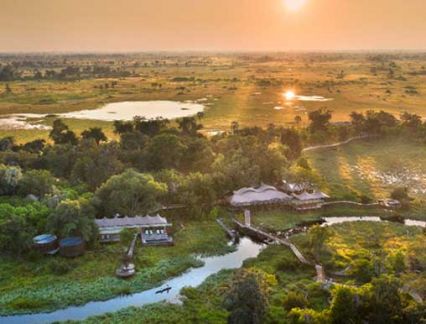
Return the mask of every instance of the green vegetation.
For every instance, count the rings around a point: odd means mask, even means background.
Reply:
[[[131,121],[102,122],[72,119],[62,120],[50,115],[41,122],[53,128],[49,131],[0,130],[0,313],[7,314],[51,310],[145,290],[200,264],[195,255],[225,254],[231,250],[223,231],[213,221],[230,213],[219,207],[233,190],[263,183],[279,185],[283,179],[313,186],[326,192],[334,199],[368,203],[391,197],[402,201],[402,210],[391,212],[373,207],[330,207],[306,213],[297,213],[284,209],[253,211],[253,224],[272,232],[282,232],[302,222],[315,221],[325,216],[388,215],[424,219],[426,185],[424,179],[426,124],[423,120],[426,89],[419,73],[425,59],[424,55],[309,54],[297,56],[286,54],[262,55],[175,56],[155,60],[143,53],[120,57],[86,55],[40,56],[36,68],[18,58],[0,57],[0,92],[0,113],[56,113],[97,107],[109,102],[132,100],[200,100],[208,107],[202,114],[173,121],[136,117]],[[314,280],[316,274],[313,267],[300,264],[290,250],[282,246],[267,246],[256,259],[247,260],[242,269],[222,272],[208,279],[200,288],[185,288],[183,305],[154,305],[126,310],[87,320],[91,322],[145,321],[155,323],[263,323],[291,322],[341,323],[348,317],[357,322],[417,322],[421,309],[403,292],[412,290],[424,296],[425,278],[424,231],[395,224],[354,223],[325,228],[316,226],[291,238],[307,258],[321,263],[341,283],[329,289]],[[113,276],[133,231],[122,232],[122,244],[99,245],[95,217],[131,216],[160,211],[173,223],[175,247],[137,249],[134,261],[138,273],[126,282]],[[31,249],[32,237],[47,231],[61,238],[76,234],[86,239],[88,250],[84,256],[74,259],[40,255]],[[320,95],[333,101],[286,101],[282,94],[288,88],[302,95]],[[303,151],[308,146],[344,141],[355,136],[369,137],[340,147]],[[229,131],[215,136],[205,136],[210,129]]]
[[[391,137],[391,138],[357,141],[339,148],[308,152],[306,157],[314,171],[321,175],[321,187],[332,196],[337,199],[360,200],[362,196],[366,196],[373,200],[388,197],[395,188],[407,188],[409,195],[416,199],[412,202],[413,208],[411,213],[421,217],[425,207],[424,194],[426,188],[425,171],[426,148],[418,143],[408,139]]]
[[[86,252],[84,256],[71,260],[58,257],[46,257],[32,253],[19,259],[12,257],[4,257],[0,265],[1,290],[0,303],[1,313],[15,313],[57,309],[72,305],[84,304],[92,300],[105,300],[121,294],[144,290],[159,285],[162,281],[180,274],[189,268],[200,266],[200,261],[196,260],[195,255],[215,255],[229,252],[232,248],[227,245],[227,240],[222,230],[213,221],[197,222],[186,222],[184,226],[177,219],[175,225],[176,230],[174,234],[175,246],[171,247],[145,247],[137,250],[134,262],[138,270],[137,276],[127,281],[113,277],[115,270],[119,263],[123,249],[122,245],[103,245]]]

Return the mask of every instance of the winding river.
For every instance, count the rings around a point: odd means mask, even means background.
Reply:
[[[73,306],[48,313],[39,313],[20,315],[0,316],[0,323],[9,324],[34,323],[48,323],[57,321],[76,320],[83,320],[91,316],[101,315],[107,312],[114,312],[130,306],[141,306],[153,303],[160,302],[180,303],[179,294],[180,290],[184,287],[197,287],[209,276],[215,274],[224,269],[235,269],[240,268],[245,260],[257,257],[265,245],[257,243],[246,237],[242,237],[235,251],[221,256],[217,256],[200,258],[205,264],[199,268],[193,268],[179,276],[168,280],[163,286],[130,295],[120,296],[104,301],[93,301],[81,306]],[[368,216],[361,217],[325,217],[323,225],[331,225],[359,221],[381,222],[380,217]],[[408,220],[403,223],[407,226],[415,226],[426,227],[426,222],[422,221]],[[169,293],[157,294],[157,290],[168,287],[172,288]]]
[[[89,317],[103,314],[107,312],[114,312],[127,307],[134,306],[142,306],[148,304],[165,301],[173,303],[179,303],[179,292],[184,287],[195,287],[199,285],[209,276],[215,274],[224,269],[233,269],[240,268],[246,259],[257,257],[264,245],[256,243],[248,238],[242,238],[235,251],[225,255],[219,256],[200,258],[205,264],[199,268],[193,268],[181,275],[167,281],[164,286],[129,295],[116,297],[105,301],[94,301],[81,306],[74,306],[48,313],[38,313],[22,315],[6,316],[0,317],[0,323],[5,324],[40,323],[48,323],[57,321],[76,320],[83,320]],[[171,287],[170,293],[156,294],[156,291],[166,287]]]

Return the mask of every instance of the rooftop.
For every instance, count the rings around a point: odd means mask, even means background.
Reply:
[[[246,188],[242,188],[234,192],[232,196],[230,201],[232,205],[237,206],[244,205],[248,205],[258,203],[279,202],[284,201],[288,201],[292,199],[292,197],[278,190],[274,187],[269,185],[262,184],[260,187],[256,188],[250,187]]]
[[[124,217],[104,218],[95,220],[96,225],[100,228],[124,227],[139,227],[160,226],[164,226],[171,225],[167,221],[167,219],[157,214],[156,216],[151,216],[147,215],[147,216]]]

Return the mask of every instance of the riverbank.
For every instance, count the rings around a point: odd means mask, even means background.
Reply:
[[[174,236],[176,243],[174,247],[137,247],[134,261],[138,272],[135,277],[129,280],[121,280],[115,277],[115,270],[120,261],[124,247],[119,244],[103,245],[88,251],[84,256],[74,259],[64,259],[59,256],[50,257],[38,256],[18,260],[6,257],[0,265],[0,276],[2,285],[0,299],[0,314],[18,314],[45,311],[50,311],[73,305],[81,305],[93,300],[105,300],[118,296],[145,290],[158,285],[163,281],[171,277],[175,277],[190,268],[203,265],[195,255],[218,255],[230,252],[234,248],[227,245],[228,241],[223,232],[213,220],[203,222],[189,222],[184,225],[176,224]]]

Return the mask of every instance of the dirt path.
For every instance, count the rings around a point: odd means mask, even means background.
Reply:
[[[348,140],[336,143],[330,144],[320,145],[307,147],[303,149],[302,148],[302,153],[304,153],[317,150],[329,148],[333,148],[348,144],[353,141],[355,140],[364,139],[369,137],[368,135],[364,135],[362,136],[358,136],[349,138]]]

